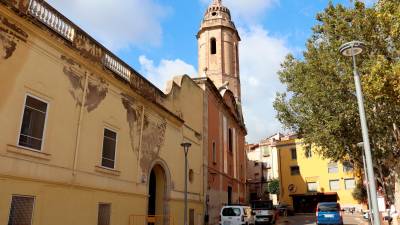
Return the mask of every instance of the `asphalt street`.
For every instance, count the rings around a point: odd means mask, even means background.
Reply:
[[[277,225],[315,225],[315,214],[301,214],[303,215],[290,216],[286,217],[282,217],[277,221]],[[345,225],[356,225],[365,224],[366,222],[362,217],[360,214],[345,214],[343,218],[344,222]]]

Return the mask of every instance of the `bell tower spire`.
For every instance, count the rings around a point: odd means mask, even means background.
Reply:
[[[240,37],[236,28],[231,18],[230,10],[222,4],[222,0],[213,0],[206,12],[197,35],[198,43],[199,76],[207,76],[212,80],[217,88],[226,88],[233,92],[237,102],[241,102],[241,94],[239,68],[239,48],[238,48]]]

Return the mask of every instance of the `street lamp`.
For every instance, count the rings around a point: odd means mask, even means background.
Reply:
[[[357,98],[359,110],[362,132],[362,136],[363,140],[366,163],[368,178],[368,183],[370,191],[371,203],[372,203],[373,219],[375,225],[380,225],[380,221],[379,214],[377,197],[376,186],[374,175],[372,159],[368,134],[368,130],[364,107],[362,91],[360,79],[357,69],[355,56],[362,53],[365,46],[363,42],[357,41],[352,41],[342,45],[339,50],[341,54],[345,56],[352,57],[353,61],[353,71]]]
[[[185,175],[184,182],[185,180],[184,195],[184,225],[187,225],[187,171],[188,167],[187,156],[190,146],[191,148],[191,143],[187,142],[185,142],[181,143],[182,148],[183,147],[185,155]]]
[[[371,213],[371,199],[368,179],[368,175],[366,167],[366,163],[364,150],[363,145],[364,145],[363,142],[361,142],[356,145],[362,149],[363,164],[364,174],[365,178],[364,178],[367,183],[366,187],[367,191],[368,206],[369,210]],[[373,219],[371,215],[373,215],[370,213],[369,220],[371,221],[371,224],[373,224]]]

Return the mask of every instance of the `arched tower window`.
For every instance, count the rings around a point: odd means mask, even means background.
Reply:
[[[211,38],[210,42],[210,46],[211,54],[216,54],[216,50],[217,52],[216,47],[216,39],[215,38]]]

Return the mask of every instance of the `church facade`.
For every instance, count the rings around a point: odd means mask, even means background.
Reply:
[[[203,19],[197,36],[198,44],[198,60],[199,78],[194,79],[204,91],[204,127],[205,139],[203,143],[205,164],[204,168],[205,182],[205,222],[214,225],[219,223],[220,210],[224,204],[241,203],[246,203],[246,172],[245,137],[247,133],[243,118],[241,106],[241,92],[239,70],[239,46],[240,36],[232,21],[229,9],[222,4],[220,0],[214,0],[208,7]]]

